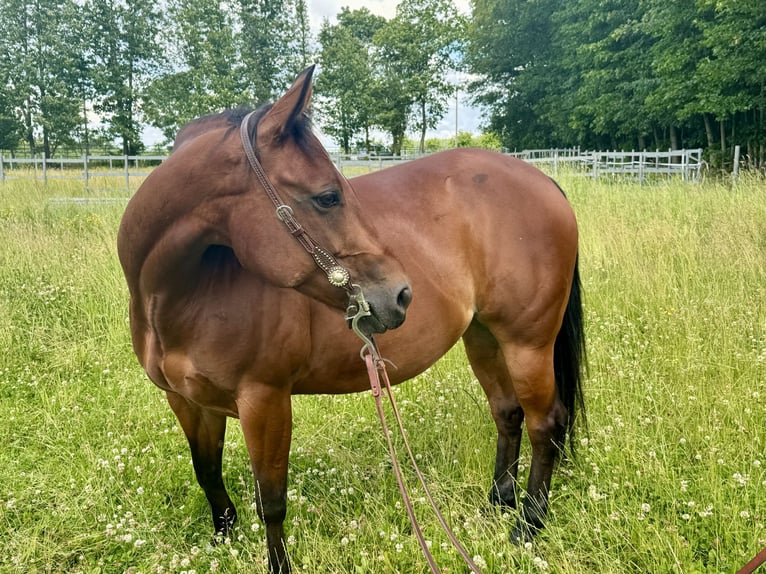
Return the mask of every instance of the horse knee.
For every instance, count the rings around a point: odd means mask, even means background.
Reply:
[[[493,417],[500,433],[511,436],[521,432],[521,426],[524,419],[524,412],[518,403],[511,406],[496,410]]]
[[[565,408],[560,401],[556,400],[551,407],[547,414],[541,417],[527,417],[527,429],[533,448],[537,446],[542,449],[546,450],[551,447],[555,447],[556,454],[563,449],[568,420],[568,414]]]
[[[257,500],[256,500],[259,517],[266,524],[279,524],[283,522],[286,516],[287,510],[287,506],[286,493],[274,494],[263,493],[259,488],[256,494]]]

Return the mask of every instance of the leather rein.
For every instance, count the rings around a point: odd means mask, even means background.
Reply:
[[[257,157],[249,135],[248,124],[255,112],[250,112],[243,118],[240,128],[240,138],[247,158],[258,180],[275,207],[277,218],[283,222],[291,234],[303,247],[327,277],[328,282],[333,286],[345,289],[350,297],[345,317],[351,328],[364,344],[359,354],[365,362],[378,415],[386,441],[399,488],[407,513],[421,549],[432,573],[437,574],[441,572],[435,562],[415,515],[384,415],[381,395],[384,388],[391,404],[404,444],[416,474],[436,517],[452,544],[461,555],[465,563],[474,574],[483,574],[453,533],[435,503],[410,447],[394,397],[383,359],[372,336],[363,332],[358,324],[361,318],[371,315],[370,307],[364,297],[361,286],[351,282],[350,272],[338,262],[332,254],[317,243],[295,218],[292,208],[283,202],[278,192],[270,181]]]

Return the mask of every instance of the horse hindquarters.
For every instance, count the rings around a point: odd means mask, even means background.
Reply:
[[[517,544],[529,540],[544,524],[553,469],[559,454],[563,451],[567,430],[572,441],[576,416],[585,417],[581,385],[581,372],[585,354],[579,273],[575,262],[571,287],[562,322],[553,342],[543,346],[533,346],[509,342],[499,343],[492,330],[475,319],[463,337],[469,361],[487,396],[498,431],[497,452],[493,486],[489,496],[492,503],[515,507],[517,473],[522,421],[526,420],[527,429],[532,448],[532,462],[521,516],[511,534],[511,540]],[[503,340],[511,339],[500,325],[494,325],[495,330],[506,335]]]

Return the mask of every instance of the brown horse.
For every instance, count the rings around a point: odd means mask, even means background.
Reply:
[[[513,507],[523,419],[532,445],[531,469],[521,515],[510,536],[514,541],[527,540],[543,525],[554,462],[582,404],[580,365],[584,350],[577,264],[577,228],[572,209],[555,183],[531,166],[493,152],[463,149],[445,152],[348,181],[341,177],[307,123],[312,71],[310,67],[273,106],[260,109],[245,131],[270,181],[305,229],[350,272],[352,282],[362,287],[372,314],[360,323],[365,333],[375,333],[383,354],[399,367],[390,373],[394,384],[411,378],[432,365],[462,337],[470,363],[487,396],[498,431],[496,466],[489,499],[494,503]],[[259,515],[266,525],[270,572],[290,572],[284,545],[288,460],[291,436],[291,394],[359,392],[369,388],[359,342],[343,320],[349,291],[331,285],[303,248],[288,234],[244,153],[239,131],[244,112],[228,112],[194,121],[179,132],[173,154],[150,175],[129,203],[119,231],[118,250],[130,292],[131,333],[135,352],[151,380],[163,390],[189,441],[196,476],[210,503],[216,533],[229,531],[237,514],[222,481],[222,452],[227,416],[240,418],[255,480]]]

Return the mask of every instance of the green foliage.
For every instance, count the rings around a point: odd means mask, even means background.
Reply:
[[[464,22],[458,13],[452,0],[403,0],[398,4],[395,18],[389,21],[375,35],[374,40],[378,48],[378,56],[386,89],[391,89],[401,97],[392,100],[396,106],[405,105],[406,113],[411,111],[415,127],[420,133],[420,151],[423,152],[426,130],[436,125],[446,112],[446,101],[454,89],[445,79],[445,74],[450,70],[456,69],[462,48]],[[398,114],[391,115],[392,110],[388,107],[384,113],[396,147],[398,139],[408,119]]]
[[[139,104],[141,91],[161,54],[157,38],[160,28],[162,15],[156,3],[149,0],[130,0],[123,2],[116,0],[86,0],[84,7],[88,29],[88,56],[93,62],[90,72],[96,96],[93,108],[102,114],[107,123],[107,133],[121,141],[124,155],[133,155],[144,149],[140,137]]]
[[[369,149],[369,132],[374,123],[376,108],[373,62],[371,57],[372,37],[385,23],[385,19],[372,14],[365,8],[353,11],[344,8],[338,16],[338,25],[331,25],[326,20],[322,25],[319,36],[321,73],[317,79],[316,90],[321,99],[318,107],[322,115],[323,130],[335,139],[346,154],[350,151],[351,143],[359,133],[364,132],[366,145],[365,149]]]
[[[1,137],[11,149],[15,148],[20,136],[25,140],[31,154],[38,152],[36,129],[43,142],[40,151],[50,157],[59,144],[71,143],[71,135],[79,123],[79,95],[75,89],[79,81],[80,31],[76,4],[68,0],[62,2],[49,0],[1,0],[0,5],[0,59],[0,82],[4,87],[0,96],[0,110],[6,117],[4,124],[10,130]]]
[[[242,64],[241,73],[244,77],[250,99],[254,102],[263,103],[275,100],[290,84],[300,71],[308,65],[310,57],[308,50],[308,21],[305,0],[235,0],[235,4],[241,31],[239,35],[239,57]],[[228,5],[222,4],[220,9],[225,10]]]
[[[475,147],[500,151],[502,146],[499,137],[495,134],[487,132],[476,136],[469,132],[461,131],[458,133],[457,146],[454,137],[444,139],[432,138],[425,140],[425,152],[434,152],[455,147]],[[407,147],[415,148],[414,142]]]
[[[664,0],[618,1],[605,4],[595,0],[507,2],[499,0],[476,0],[469,28],[468,64],[482,78],[471,86],[475,99],[489,109],[489,125],[509,148],[578,146],[596,148],[672,148],[712,146],[718,138],[722,153],[728,152],[727,133],[745,146],[756,164],[766,163],[765,80],[766,45],[763,32],[766,21],[766,5],[760,1],[724,2],[713,0],[682,0],[670,3]]]
[[[23,125],[19,120],[14,113],[14,99],[9,88],[0,85],[0,149],[16,150],[23,133]]]
[[[174,34],[168,34],[168,44],[164,49],[175,57],[173,63],[150,83],[145,90],[143,110],[146,118],[150,124],[161,129],[168,140],[172,141],[180,127],[195,118],[248,102],[242,97],[246,90],[242,80],[243,70],[238,62],[234,20],[231,13],[217,0],[198,0],[194,2],[175,0],[167,5],[169,22],[176,30]]]
[[[321,46],[321,73],[317,82],[317,92],[326,98],[320,103],[324,129],[346,152],[358,133],[364,132],[368,148],[370,129],[377,126],[391,135],[393,153],[400,154],[404,146],[405,135],[412,119],[421,136],[419,147],[423,152],[426,128],[435,126],[446,112],[446,99],[453,90],[445,78],[448,71],[455,68],[461,51],[463,22],[451,0],[408,0],[397,5],[397,16],[389,21],[373,15],[366,9],[352,11],[346,8],[340,11],[337,25],[323,24],[319,39]]]

